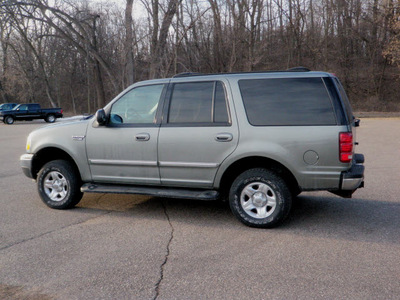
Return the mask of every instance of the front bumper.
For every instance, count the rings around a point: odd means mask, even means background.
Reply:
[[[24,174],[28,177],[34,179],[34,177],[32,173],[32,168],[33,154],[23,154],[20,158],[20,165]]]

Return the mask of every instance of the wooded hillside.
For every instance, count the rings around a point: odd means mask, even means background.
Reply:
[[[399,18],[400,0],[184,0],[124,0],[104,3],[85,0],[1,0],[0,8],[0,102],[38,102],[45,106],[59,106],[74,113],[90,113],[103,106],[124,88],[137,81],[152,78],[168,77],[181,72],[222,72],[268,70],[281,70],[298,66],[335,73],[341,79],[356,110],[363,111],[400,111],[400,23]]]

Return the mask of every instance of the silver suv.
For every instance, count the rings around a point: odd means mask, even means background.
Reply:
[[[355,128],[360,122],[354,118],[345,92],[337,77],[328,73],[296,69],[287,71],[273,72],[217,74],[181,74],[172,78],[138,82],[125,90],[94,116],[77,121],[53,125],[35,130],[29,135],[26,148],[27,153],[21,156],[21,166],[27,176],[36,180],[41,198],[48,207],[59,209],[71,208],[79,202],[85,192],[143,194],[164,197],[207,200],[228,199],[233,213],[244,224],[255,227],[273,227],[282,222],[289,214],[293,198],[303,191],[327,190],[344,197],[350,197],[356,189],[363,186],[364,160],[363,155],[354,153],[355,141]]]

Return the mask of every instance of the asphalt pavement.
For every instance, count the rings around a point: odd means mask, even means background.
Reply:
[[[167,199],[127,195],[87,194],[75,209],[61,211],[50,209],[41,202],[34,182],[23,175],[19,165],[19,156],[25,152],[25,140],[30,130],[46,125],[43,121],[17,122],[13,125],[0,124],[0,299],[251,299],[400,299],[400,118],[364,118],[357,132],[358,152],[366,155],[365,188],[357,191],[351,199],[344,199],[325,192],[303,193],[298,197],[288,220],[280,227],[273,229],[257,229],[246,227],[236,220],[225,203]]]

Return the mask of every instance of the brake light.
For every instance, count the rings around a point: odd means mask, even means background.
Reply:
[[[61,114],[63,114],[63,109],[61,109]]]
[[[353,136],[351,132],[341,132],[339,136],[339,155],[340,161],[344,163],[348,163],[352,161],[353,157]]]

